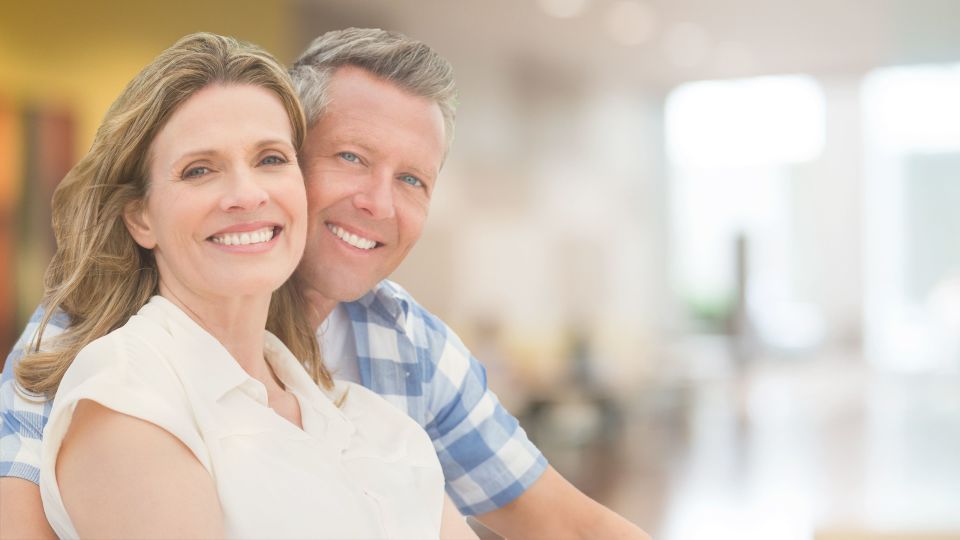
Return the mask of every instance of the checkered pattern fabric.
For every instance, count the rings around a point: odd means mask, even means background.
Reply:
[[[512,501],[537,480],[547,467],[546,459],[529,440],[515,418],[502,407],[494,394],[487,388],[485,371],[452,330],[421,306],[396,283],[385,281],[359,300],[344,304],[351,322],[362,384],[378,393],[421,424],[432,439],[445,474],[448,493],[463,513],[471,515],[494,510]],[[21,356],[28,339],[35,334],[42,312],[38,309],[8,359],[0,383],[0,476],[15,476],[38,483],[39,442],[50,408],[50,403],[30,399],[16,390],[12,367]],[[47,328],[45,337],[59,333],[70,321],[59,313]]]
[[[36,334],[43,315],[43,309],[38,307],[34,313],[13,349],[7,357],[0,380],[0,477],[19,477],[39,484],[40,443],[42,432],[53,404],[39,396],[34,397],[17,390],[13,368],[17,364]],[[44,332],[44,338],[54,337],[69,325],[69,318],[61,311],[52,316]]]

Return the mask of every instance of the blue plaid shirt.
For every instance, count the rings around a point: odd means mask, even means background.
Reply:
[[[497,509],[512,501],[534,483],[548,466],[545,458],[529,440],[515,418],[506,411],[487,387],[485,370],[451,329],[421,306],[400,285],[384,280],[372,291],[357,301],[343,304],[351,322],[361,382],[401,409],[423,426],[432,440],[444,471],[448,493],[463,513],[473,515]],[[41,434],[51,408],[50,401],[32,400],[16,390],[13,369],[39,325],[43,310],[37,309],[7,360],[0,382],[0,476],[22,478],[38,484]],[[56,335],[70,323],[63,313],[56,313],[45,331],[45,337]]]

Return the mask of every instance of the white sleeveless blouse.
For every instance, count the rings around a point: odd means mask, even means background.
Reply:
[[[108,408],[153,423],[179,438],[194,454],[215,480],[229,538],[438,538],[443,500],[443,474],[432,443],[420,425],[373,392],[356,384],[339,381],[331,393],[318,388],[289,350],[274,336],[267,332],[265,355],[279,378],[301,403],[302,431],[268,407],[265,387],[242,370],[222,345],[170,301],[156,295],[124,326],[83,348],[62,380],[43,436],[40,485],[45,512],[55,532],[62,538],[78,538],[60,496],[55,473],[56,458],[78,400],[91,399]],[[345,391],[348,397],[340,409],[334,403]]]

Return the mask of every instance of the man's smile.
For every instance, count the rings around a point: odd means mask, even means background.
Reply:
[[[327,228],[336,236],[351,246],[364,250],[369,250],[378,246],[378,242],[349,232],[334,224],[326,223]]]

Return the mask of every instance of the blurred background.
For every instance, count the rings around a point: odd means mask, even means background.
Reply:
[[[91,2],[4,2],[0,28],[0,345],[7,351],[42,295],[42,272],[53,251],[48,205],[53,188],[88,146],[106,108],[135,73],[181,35],[203,29],[259,43],[289,63],[312,38],[330,29],[359,25],[395,29],[427,42],[454,64],[461,93],[456,140],[442,175],[424,236],[394,278],[455,329],[487,367],[490,383],[558,470],[589,494],[663,539],[960,539],[960,2],[953,0],[373,0],[334,0]]]

